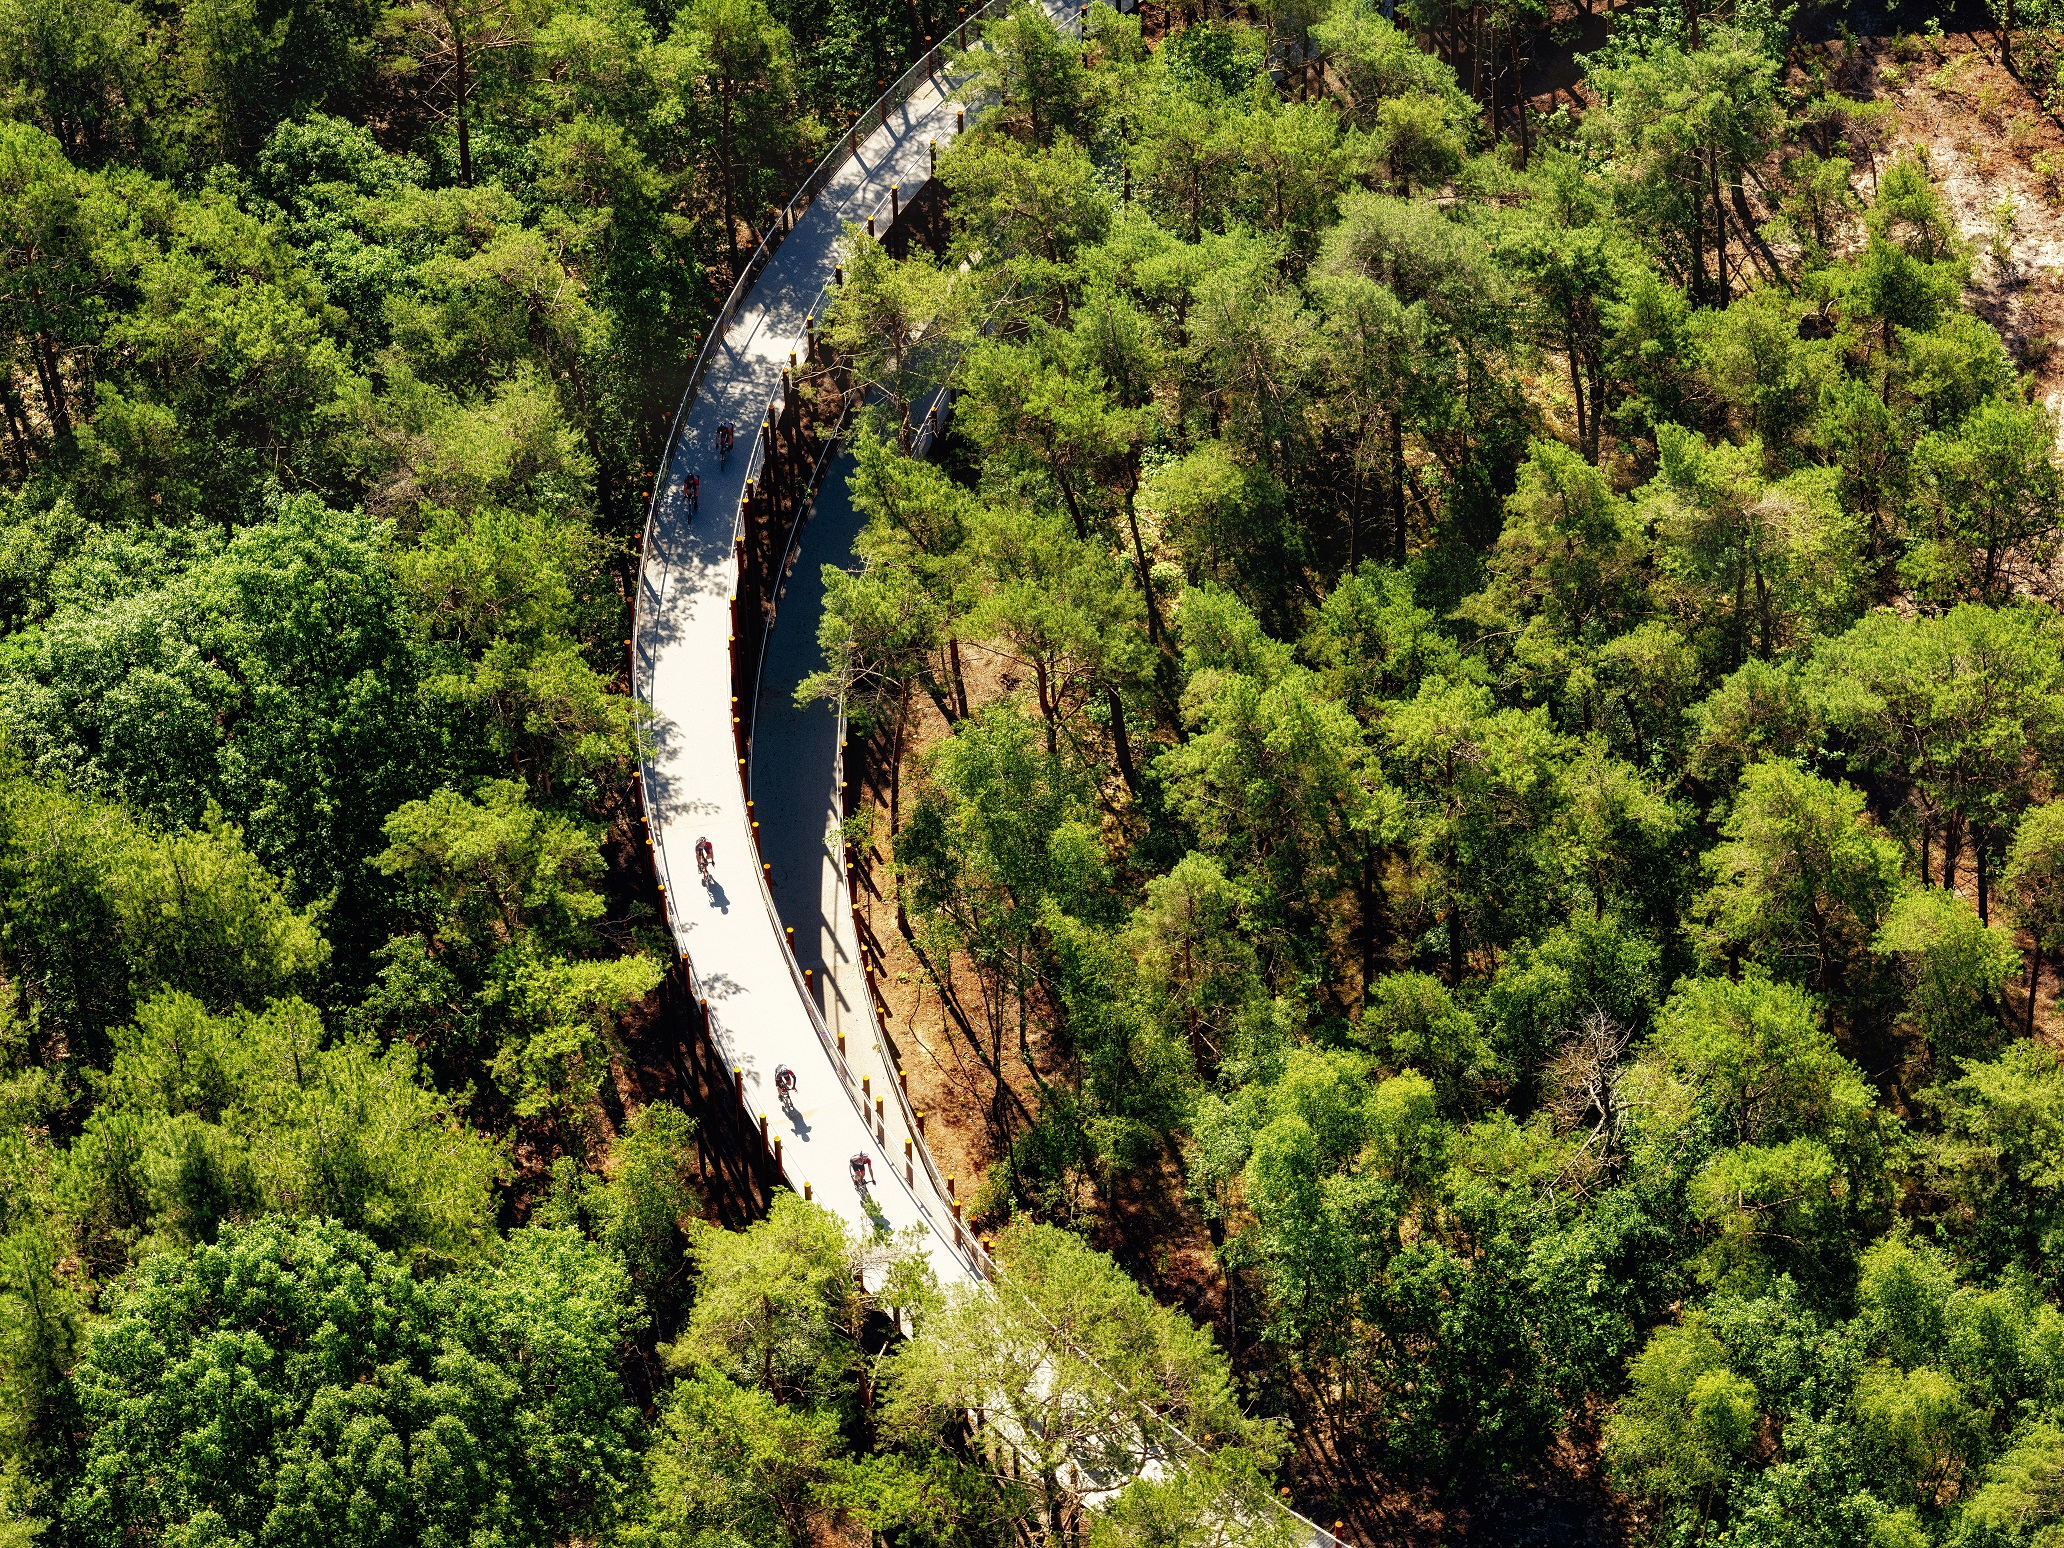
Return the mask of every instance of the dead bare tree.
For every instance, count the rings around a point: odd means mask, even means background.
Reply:
[[[1616,1143],[1627,1105],[1620,1091],[1621,1063],[1632,1033],[1594,1006],[1562,1042],[1543,1070],[1544,1105],[1562,1132],[1583,1134],[1582,1140],[1554,1184],[1558,1188],[1569,1186],[1581,1194],[1616,1169],[1619,1159]]]

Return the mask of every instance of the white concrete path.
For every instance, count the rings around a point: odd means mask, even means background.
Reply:
[[[712,351],[709,367],[675,434],[655,492],[641,569],[633,651],[636,693],[649,706],[644,799],[673,934],[708,1005],[714,1043],[725,1061],[742,1071],[748,1114],[766,1113],[790,1182],[864,1232],[919,1228],[941,1282],[969,1281],[980,1274],[980,1260],[920,1160],[905,1172],[901,1105],[870,1068],[873,1094],[884,1097],[882,1120],[860,1111],[857,1067],[848,1078],[809,1001],[758,872],[731,723],[730,601],[736,589],[735,520],[754,437],[793,351],[801,355],[806,316],[822,314],[844,223],[885,213],[893,183],[913,196],[929,176],[929,141],[951,139],[956,113],[944,76],[924,83],[829,181],[774,254]],[[767,827],[796,825],[821,842],[826,815],[821,799],[794,811],[765,806],[756,813]],[[784,1108],[772,1088],[777,1063],[799,1072],[797,1100]],[[715,846],[713,881],[700,886],[692,852],[703,835]],[[855,1188],[848,1160],[858,1153],[872,1158],[874,1186]],[[728,421],[739,437],[728,460],[717,456],[715,429]],[[699,479],[699,514],[690,511],[685,493],[690,477]],[[856,1067],[866,1050],[849,1038]]]

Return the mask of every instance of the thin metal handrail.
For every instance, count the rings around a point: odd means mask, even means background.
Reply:
[[[907,1134],[911,1137],[914,1155],[920,1159],[936,1197],[950,1208],[953,1201],[940,1170],[924,1138],[898,1070],[898,1077],[888,1081]],[[936,431],[942,428],[951,399],[950,377],[937,388],[913,446],[912,455],[923,456],[930,448]],[[965,1238],[962,1248],[988,1280],[996,1278],[995,1264],[972,1226],[955,1218],[956,1231]],[[867,1023],[887,1067],[887,1050],[881,1043],[880,1016],[869,979],[863,968],[860,980]],[[839,701],[838,720],[839,751],[837,772],[843,789],[847,719],[843,695]],[[851,913],[854,908],[846,866],[840,865],[838,887],[840,907]],[[850,1071],[844,1072],[850,1088]]]
[[[799,218],[815,200],[817,194],[856,156],[865,139],[887,122],[888,115],[914,95],[920,82],[933,79],[946,59],[945,51],[935,43],[850,124],[779,213],[779,221],[764,231],[702,342],[678,406],[660,465],[663,470],[672,463],[674,445],[715,350],[762,269]],[[961,45],[965,50],[968,27],[975,28],[977,39],[985,23],[1007,13],[1016,0],[989,0],[958,26]],[[651,503],[658,501],[657,485]]]
[[[915,1156],[921,1160],[935,1198],[950,1211],[951,1197],[934,1157],[926,1145],[907,1094],[881,1040],[878,1015],[870,985],[863,972],[860,989],[870,1036],[883,1059],[884,1071]],[[870,1131],[874,1132],[874,1116],[865,1109],[865,1096],[823,1016],[791,947],[783,953],[791,978],[823,1050]],[[850,415],[844,408],[814,466],[809,487],[814,493],[797,512],[776,573],[783,576],[799,546],[817,484]],[[928,452],[951,397],[951,387],[943,381],[934,394],[913,447],[913,456]],[[956,1250],[969,1258],[985,1279],[995,1277],[994,1265],[973,1228],[955,1217]],[[847,721],[843,697],[838,703],[836,774],[843,789]],[[782,588],[778,583],[770,600],[769,615],[762,635],[759,676],[764,677],[764,664]],[[906,1190],[944,1241],[947,1237],[934,1213],[916,1194],[914,1176],[903,1179]],[[780,927],[780,916],[764,871],[760,872],[761,892],[771,919]],[[837,888],[840,908],[851,909],[850,883],[841,864]],[[885,1132],[878,1142],[886,1146]]]

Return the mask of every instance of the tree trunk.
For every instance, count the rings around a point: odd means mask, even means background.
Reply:
[[[1033,662],[1035,673],[1035,687],[1038,706],[1046,727],[1047,751],[1050,757],[1057,755],[1057,712],[1051,696],[1048,669],[1043,659],[1035,657]]]
[[[449,9],[446,13],[452,27],[455,53],[455,91],[454,114],[457,133],[460,185],[469,188],[472,182],[469,129],[467,121],[467,103],[470,87],[468,62],[463,23]]]
[[[1693,213],[1691,225],[1689,293],[1695,306],[1706,300],[1706,282],[1704,250],[1706,234],[1703,193],[1695,185],[1692,193]]]
[[[1132,464],[1126,498],[1125,509],[1136,562],[1136,567],[1146,610],[1150,641],[1158,650],[1162,644],[1162,632],[1158,612],[1158,603],[1138,526],[1136,510],[1136,493],[1140,481],[1136,457]]]
[[[1358,466],[1353,474],[1346,504],[1349,531],[1346,569],[1351,574],[1360,561],[1360,539],[1364,521],[1364,510],[1370,495],[1369,482]]]
[[[0,410],[4,410],[16,464],[21,474],[26,477],[30,470],[29,440],[25,416],[22,412],[13,385],[11,368],[0,367]]]
[[[1734,214],[1745,239],[1767,268],[1772,278],[1789,292],[1795,288],[1759,231],[1747,203],[1744,187],[1740,178],[1736,177],[1732,182],[1730,191]]]
[[[899,694],[894,728],[892,734],[890,760],[890,837],[892,841],[899,830],[900,773],[911,682],[907,680],[902,684]]]
[[[1061,465],[1055,449],[1050,444],[1048,450],[1050,470],[1075,526],[1078,540],[1086,540],[1089,535],[1085,518],[1069,480]]]
[[[1746,555],[1741,555],[1737,562],[1737,577],[1734,596],[1734,654],[1733,667],[1738,670],[1745,660],[1748,634],[1748,624],[1745,611],[1748,564]]]
[[[1516,30],[1510,44],[1514,76],[1514,95],[1519,117],[1521,156],[1521,168],[1525,169],[1530,159],[1531,141],[1528,107],[1529,100],[1523,79],[1524,65],[1521,55],[1519,35]]]
[[[1724,308],[1731,299],[1731,288],[1727,273],[1726,232],[1724,208],[1721,202],[1717,155],[1709,150],[1707,159],[1715,228],[1715,247],[1716,303]]]
[[[1389,416],[1391,474],[1390,489],[1394,562],[1401,566],[1407,562],[1408,530],[1405,485],[1406,466],[1403,453],[1401,413],[1394,408]]]
[[[776,1389],[771,1379],[772,1341],[769,1339],[762,1342],[762,1364],[761,1383],[763,1390],[775,1395]],[[774,1321],[770,1297],[763,1292],[761,1297],[763,1317],[770,1326]]]
[[[1375,973],[1378,914],[1380,895],[1377,883],[1373,848],[1366,848],[1362,856],[1359,881],[1358,924],[1361,965],[1361,1003],[1365,1005]]]
[[[968,695],[958,645],[957,636],[948,634],[948,655],[959,719],[965,720],[970,714]]]
[[[1495,139],[1501,132],[1501,90],[1502,74],[1497,53],[1499,38],[1495,20],[1487,24],[1483,40],[1491,127]]]
[[[723,220],[729,260],[729,272],[735,285],[740,268],[739,250],[736,235],[734,175],[731,158],[732,139],[731,116],[732,105],[728,95],[720,94],[721,107],[719,145],[718,149]]]
[[[896,854],[896,830],[902,826],[902,737],[906,720],[910,717],[910,683],[903,683],[902,698],[896,699],[896,735],[890,739],[890,854]],[[902,896],[902,877],[896,874],[896,927],[905,939],[910,939],[910,914],[904,911]]]
[[[1590,384],[1590,439],[1586,449],[1587,460],[1594,466],[1598,466],[1601,450],[1601,424],[1603,397],[1603,366],[1597,350],[1587,352],[1586,366]]]
[[[1135,798],[1140,794],[1140,785],[1131,754],[1122,699],[1114,686],[1106,685],[1107,700],[1115,758],[1122,778]]]
[[[1573,391],[1574,406],[1580,444],[1586,449],[1587,459],[1595,465],[1594,439],[1590,430],[1586,409],[1585,387],[1579,354],[1573,329],[1567,335],[1568,369]]]
[[[2025,1035],[2032,1038],[2035,1031],[2037,1002],[2042,954],[2039,938],[2030,952],[2030,968],[2028,982],[2028,996],[2025,1021]]]
[[[1773,648],[1773,633],[1768,584],[1762,573],[1759,556],[1753,563],[1753,568],[1758,608],[1759,626],[1760,658],[1766,662],[1771,659]]]
[[[72,432],[61,366],[54,344],[47,331],[39,328],[36,335],[38,373],[53,431],[61,440]],[[39,293],[36,298],[40,307],[41,297]]]
[[[1446,873],[1445,904],[1446,940],[1450,987],[1461,984],[1463,955],[1459,899],[1456,895],[1453,882],[1456,866],[1455,841],[1451,830],[1444,845],[1443,866]],[[1449,791],[1453,792],[1455,779],[1454,755],[1451,751],[1448,761],[1446,785]]]

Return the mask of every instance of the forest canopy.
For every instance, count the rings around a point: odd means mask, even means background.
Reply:
[[[1559,1454],[1608,1486],[1582,1514],[1655,1541],[2042,1542],[2054,1531],[2051,1216],[2051,881],[2059,761],[2058,428],[2011,344],[1964,301],[1993,257],[1965,235],[1926,148],[1898,144],[1858,56],[1819,49],[1824,18],[1647,11],[1586,57],[1582,110],[1521,118],[1487,57],[1534,21],[1507,11],[1336,6],[1172,32],[1100,11],[1078,46],[1021,16],[982,63],[1001,106],[940,161],[955,226],[937,273],[980,251],[976,296],[935,305],[965,339],[955,441],[935,468],[904,455],[897,362],[852,345],[878,396],[853,487],[869,516],[858,574],[827,570],[826,676],[912,756],[881,849],[953,1040],[990,1081],[987,1207],[1116,1234],[1172,1167],[1221,1337],[1264,1408],[1292,1419],[1300,1475],[1362,1499],[1400,1489],[1550,1512]],[[862,341],[913,284],[856,261],[831,325]],[[1198,1295],[1163,1245],[1149,1281]]]
[[[846,826],[895,961],[880,976],[900,1025],[935,1022],[996,1281],[945,1291],[912,1240],[861,1237],[785,1189],[749,1220],[714,1195],[712,1136],[645,1072],[678,1032],[657,992],[676,955],[643,863],[626,642],[639,528],[690,362],[776,208],[875,93],[960,19],[925,0],[429,0],[266,7],[21,0],[0,28],[0,1541],[740,1544],[1207,1546],[1294,1536],[1285,1502],[1358,1542],[1499,1540],[2039,1548],[2064,1534],[2064,1082],[2055,994],[2064,936],[2064,634],[2056,569],[2064,503],[2045,345],[2000,320],[2012,251],[1972,230],[1955,167],[1896,121],[1909,71],[2054,66],[2053,18],[2002,13],[1988,43],[1860,10],[1331,3],[1009,12],[965,55],[967,130],[940,147],[931,242],[849,232],[803,399],[843,433],[860,543],[827,569],[815,696],[840,702],[880,798]],[[950,373],[952,422],[922,459],[913,422]]]

